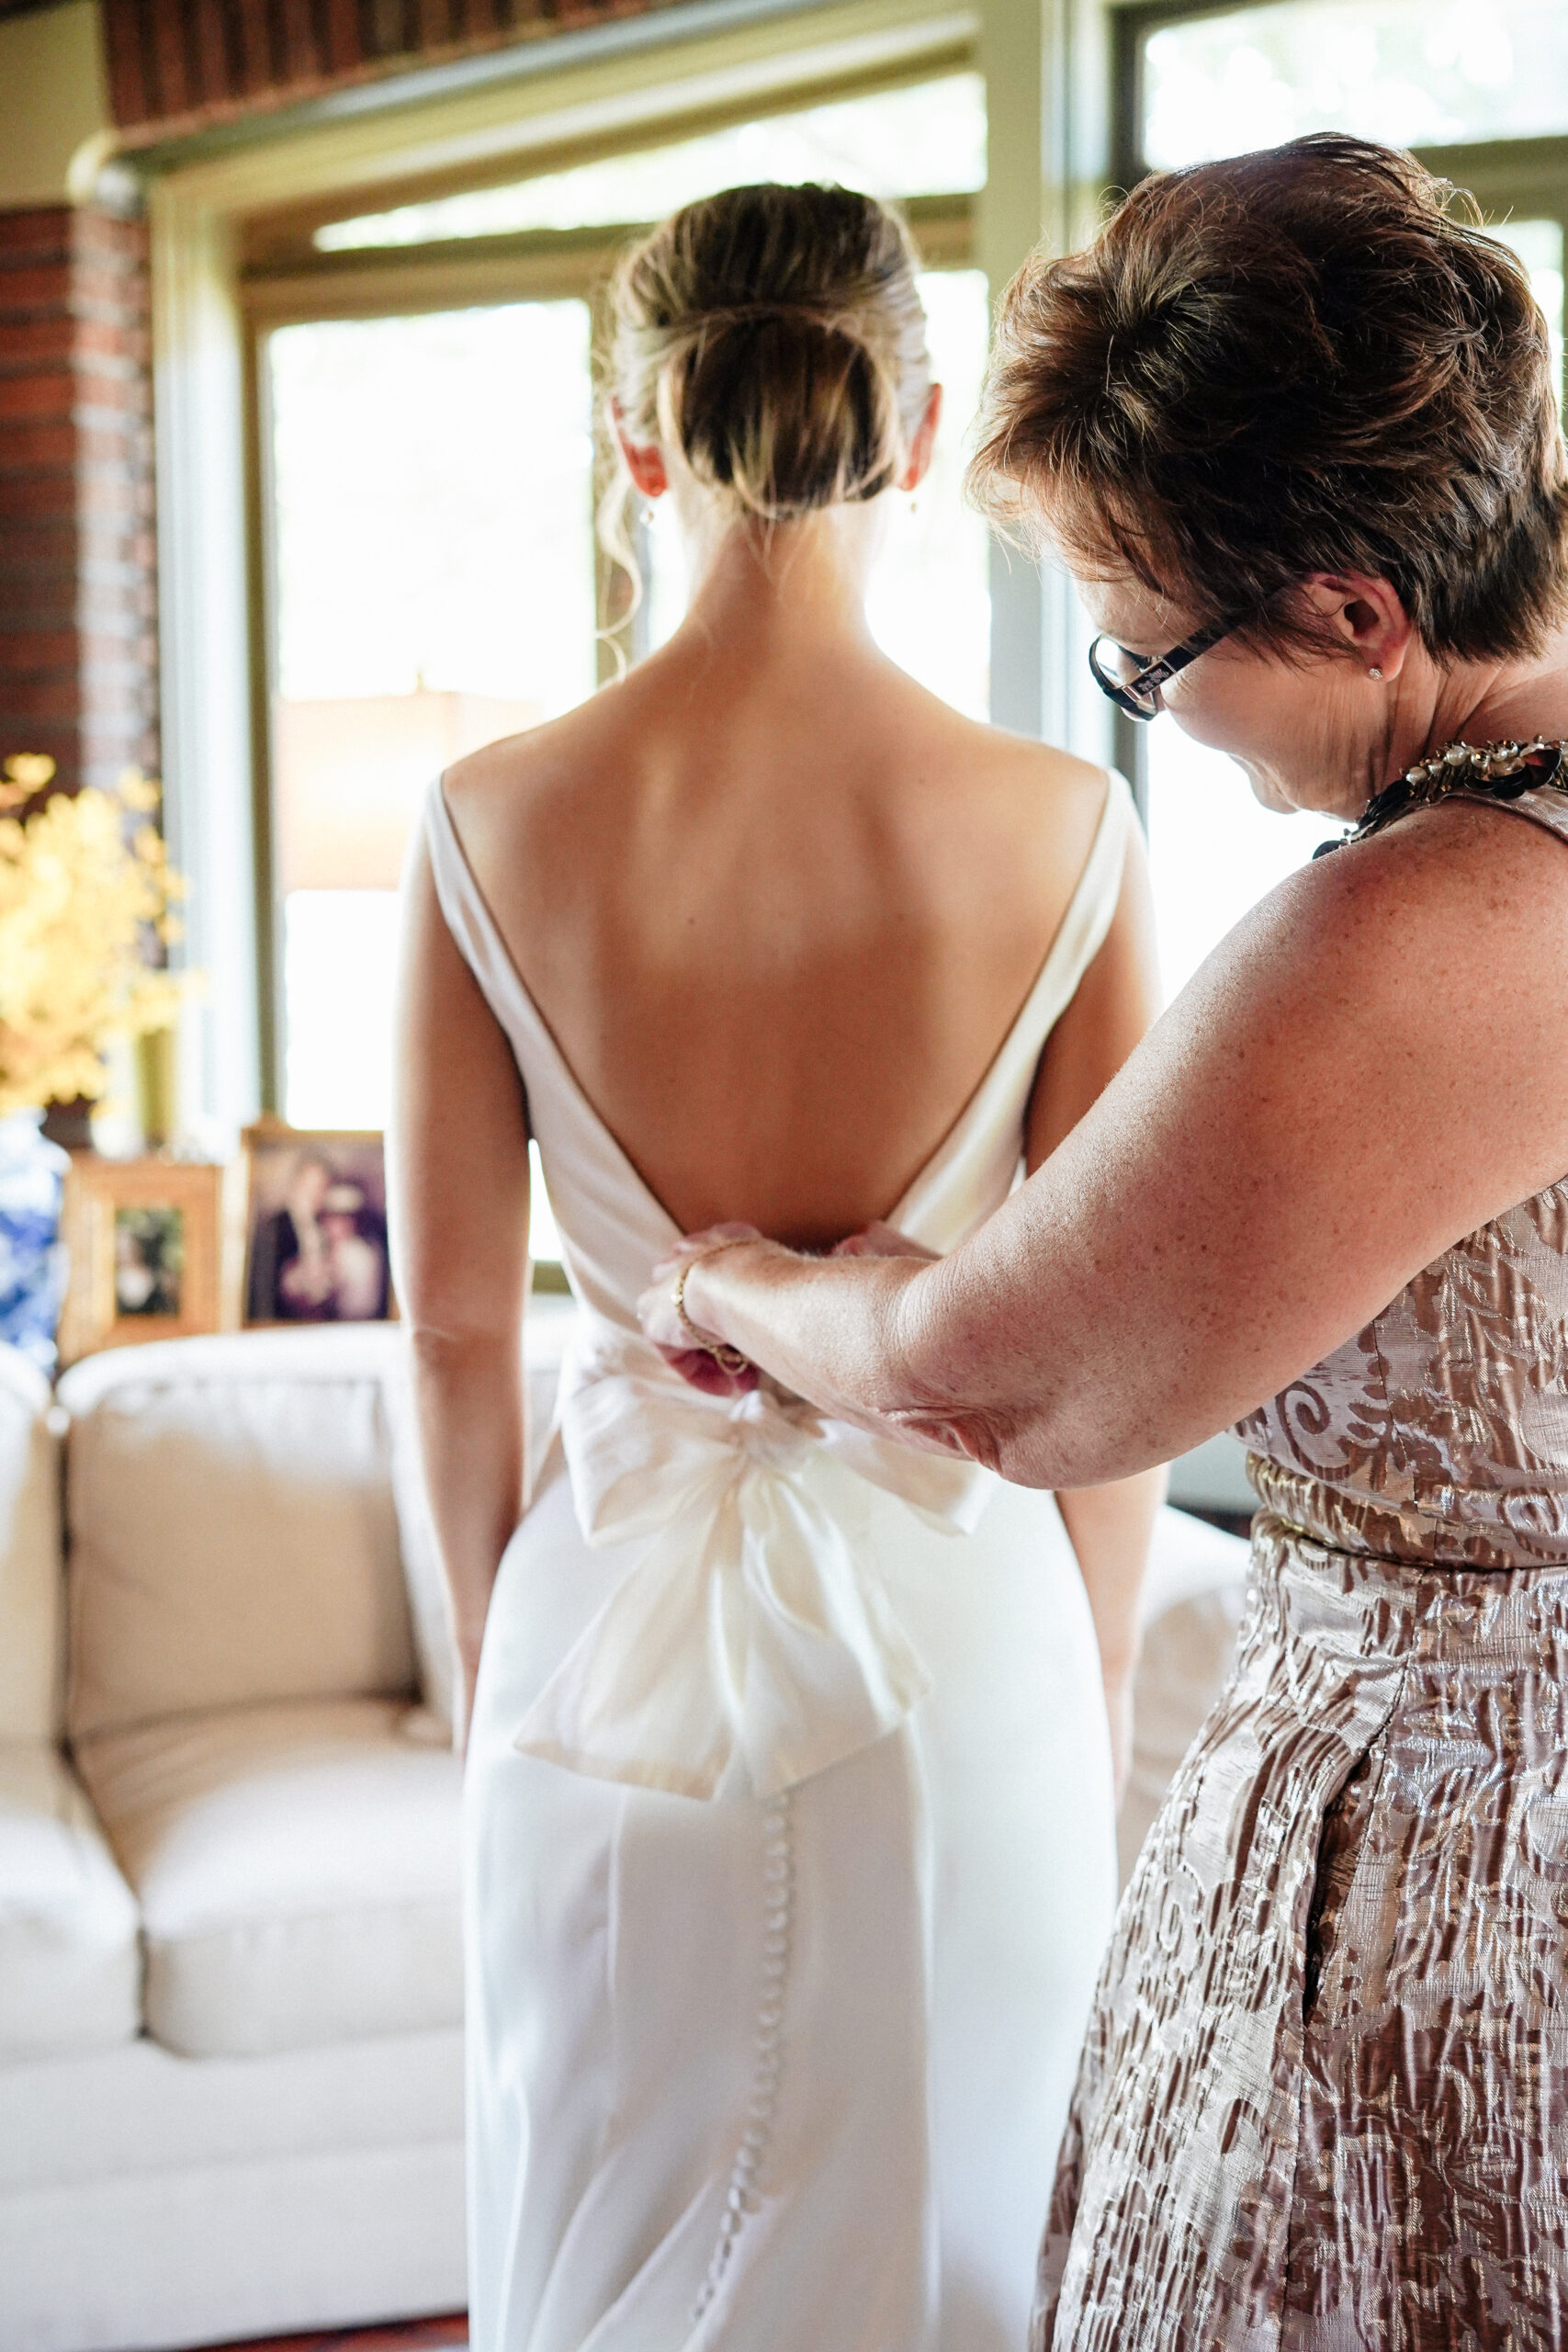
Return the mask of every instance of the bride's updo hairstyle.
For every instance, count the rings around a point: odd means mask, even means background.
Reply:
[[[680,452],[696,481],[761,525],[786,524],[841,502],[871,500],[900,476],[931,388],[925,321],[916,288],[917,255],[902,222],[874,199],[834,187],[762,185],[736,188],[685,207],[631,248],[620,262],[611,289],[610,390],[627,438]]]
[[[1130,574],[1199,618],[1237,622],[1258,643],[1304,650],[1320,643],[1292,588],[1314,572],[1387,578],[1426,647],[1438,662],[1530,655],[1563,614],[1568,570],[1568,492],[1546,325],[1517,258],[1480,229],[1477,209],[1405,154],[1342,135],[1322,134],[1224,162],[1150,176],[1127,197],[1085,251],[1027,264],[1006,295],[969,486],[978,503],[1006,529],[1058,544],[1075,569]]]

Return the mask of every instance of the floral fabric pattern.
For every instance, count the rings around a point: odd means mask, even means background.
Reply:
[[[1445,1251],[1362,1331],[1239,1425],[1258,1495],[1251,1597],[1232,1678],[1178,1776],[1127,1891],[1102,1972],[1041,2257],[1032,2352],[1546,2352],[1568,2342],[1568,1179]],[[1543,788],[1509,805],[1568,842],[1568,794]]]

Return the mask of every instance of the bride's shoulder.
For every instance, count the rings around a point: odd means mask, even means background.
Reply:
[[[551,821],[581,797],[586,779],[613,777],[618,767],[616,714],[612,713],[613,694],[602,693],[561,715],[475,750],[446,767],[441,778],[442,790],[458,831],[468,844],[472,837],[513,837]]]
[[[1064,856],[1076,865],[1086,855],[1106,808],[1108,793],[1124,789],[1107,768],[1063,749],[998,727],[959,718],[954,742],[958,756],[955,766],[972,800],[976,793],[990,799],[999,821],[1021,842],[1032,836],[1050,846],[1054,860]]]
[[[969,773],[995,784],[999,789],[1011,789],[1063,805],[1081,803],[1100,809],[1105,800],[1111,771],[1064,749],[994,724],[949,711],[946,715],[953,743]]]
[[[1009,748],[1019,787],[1057,803],[1100,815],[1109,793],[1116,789],[1117,781],[1109,769],[1058,747],[991,729]]]

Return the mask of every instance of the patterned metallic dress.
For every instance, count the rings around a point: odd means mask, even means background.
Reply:
[[[1568,1179],[1472,1233],[1419,1275],[1367,1329],[1240,1425],[1258,1497],[1250,1600],[1233,1677],[1179,1772],[1125,1895],[1100,1981],[1043,2246],[1032,2346],[1043,2352],[1558,2352],[1568,2344]],[[1508,804],[1568,841],[1568,794],[1543,787]]]

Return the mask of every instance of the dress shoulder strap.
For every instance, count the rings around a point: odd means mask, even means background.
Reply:
[[[1568,843],[1568,785],[1529,790],[1511,802],[1503,804],[1511,808],[1514,812],[1554,833]]]
[[[931,1159],[913,1181],[888,1220],[909,1236],[944,1252],[955,1246],[1003,1201],[1020,1166],[1026,1107],[1045,1043],[1107,936],[1119,902],[1127,843],[1138,822],[1130,788],[1122,775],[1108,771],[1105,802],[1088,860],[1031,992],[980,1083]]]
[[[449,933],[500,1023],[520,1054],[534,1023],[533,1010],[468,863],[445,798],[442,778],[438,775],[428,789],[424,812],[425,842],[438,902]]]

